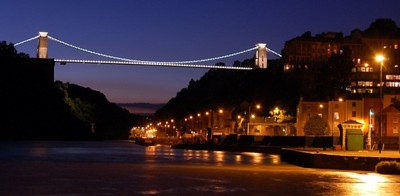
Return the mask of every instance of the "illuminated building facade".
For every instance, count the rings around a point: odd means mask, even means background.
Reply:
[[[400,61],[400,36],[390,36],[364,35],[360,30],[354,30],[350,36],[344,37],[342,33],[324,33],[314,36],[306,33],[299,37],[293,39],[286,42],[283,55],[284,67],[284,72],[297,71],[306,71],[312,68],[327,66],[328,59],[334,54],[341,54],[347,49],[350,53],[353,65],[351,79],[351,84],[347,90],[353,94],[361,94],[372,97],[378,95],[380,90],[380,63],[375,60],[375,55],[380,54],[386,58],[383,62],[383,77],[384,93],[392,93],[390,94],[400,93]]]
[[[330,135],[337,136],[340,134],[338,125],[349,120],[357,121],[359,123],[363,124],[362,129],[363,132],[366,137],[370,131],[373,141],[376,141],[380,134],[379,127],[380,120],[379,115],[383,115],[383,126],[382,135],[383,137],[390,136],[397,136],[400,128],[400,107],[392,103],[395,101],[400,101],[400,95],[392,95],[386,94],[383,98],[383,105],[384,109],[380,113],[380,98],[374,98],[366,97],[359,99],[342,99],[327,101],[306,101],[301,98],[298,104],[297,111],[297,119],[296,123],[297,135],[304,135],[303,129],[307,121],[314,116],[320,116],[324,121],[328,123],[328,127]]]

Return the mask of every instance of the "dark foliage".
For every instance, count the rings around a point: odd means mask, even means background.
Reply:
[[[85,124],[86,128],[89,130],[94,131],[97,137],[111,139],[127,139],[129,135],[129,131],[134,120],[133,116],[126,110],[113,103],[110,103],[102,93],[93,90],[89,88],[85,88],[74,84],[64,84],[60,82],[56,82],[56,87],[62,92],[64,101],[69,107],[72,114]]]
[[[0,44],[0,59],[4,60],[7,59],[25,58],[29,58],[29,55],[24,53],[18,53],[13,44],[7,44],[7,42],[5,41],[1,41]]]
[[[281,60],[274,60],[269,62],[269,69],[255,69],[250,71],[230,70],[223,70],[215,69],[209,71],[197,81],[191,80],[187,88],[182,89],[175,98],[171,99],[165,106],[156,112],[156,118],[168,118],[173,117],[180,120],[190,113],[223,107],[236,108],[234,111],[239,111],[241,103],[262,103],[265,115],[269,109],[276,106],[282,106],[294,115],[299,96],[298,88],[293,78],[282,72]],[[242,61],[241,66],[254,66],[254,58]],[[237,61],[235,65],[239,64]]]
[[[128,138],[130,128],[134,119],[127,111],[120,108],[116,105],[108,102],[103,94],[89,89],[70,84],[63,84],[59,82],[54,83],[54,62],[50,59],[30,59],[27,54],[18,53],[12,45],[5,42],[0,42],[0,89],[1,93],[0,100],[0,140],[7,140],[36,139],[44,140],[55,139],[59,140],[106,139],[124,139]],[[92,131],[92,122],[95,129],[94,134]]]
[[[369,27],[369,28],[364,31],[365,34],[375,36],[373,35],[380,36],[400,36],[400,30],[397,26],[395,22],[391,19],[383,18],[382,18],[375,20]]]

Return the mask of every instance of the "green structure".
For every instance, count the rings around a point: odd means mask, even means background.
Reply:
[[[351,151],[358,150],[363,150],[364,148],[364,139],[362,129],[363,124],[353,120],[352,120],[347,121],[342,123],[343,129],[343,136],[342,140],[343,148],[341,149],[348,150],[353,150]]]

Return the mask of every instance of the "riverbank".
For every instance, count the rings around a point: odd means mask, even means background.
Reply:
[[[383,151],[380,153],[377,151],[341,151],[329,150],[323,151],[322,149],[310,148],[283,148],[280,153],[282,161],[304,167],[311,168],[335,169],[350,170],[355,170],[374,171],[376,164],[382,161],[395,161],[400,162],[400,155],[399,151]]]
[[[172,148],[200,150],[225,151],[250,152],[256,152],[270,154],[279,154],[282,161],[292,164],[307,168],[333,169],[348,170],[353,170],[374,171],[376,164],[382,161],[395,161],[400,162],[400,155],[399,151],[383,151],[380,153],[377,151],[344,151],[319,148],[288,148],[276,146],[269,146],[255,145],[251,146],[229,145],[210,145],[183,144],[172,146]]]

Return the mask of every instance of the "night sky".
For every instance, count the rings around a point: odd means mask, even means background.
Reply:
[[[280,1],[260,0],[138,0],[78,0],[58,1],[42,0],[38,1],[28,0],[2,0],[0,6],[1,10],[0,15],[2,27],[0,29],[0,40],[15,43],[37,35],[39,31],[46,31],[53,37],[90,50],[126,58],[146,60],[169,61],[191,60],[219,56],[251,48],[257,43],[266,43],[268,47],[280,53],[286,41],[309,31],[314,35],[322,32],[342,32],[347,35],[356,28],[364,30],[377,18],[391,18],[400,26],[400,0],[360,1],[334,0],[284,0]],[[62,65],[56,64],[54,79],[77,84],[103,92],[110,101],[119,103],[138,102],[163,103],[174,97],[178,91],[187,86],[191,79],[198,80],[208,69],[112,65],[92,65],[72,64]],[[49,58],[86,59],[98,60],[105,59],[89,54],[80,52],[49,40]],[[37,40],[17,47],[18,52],[29,53],[32,58],[36,56]],[[235,60],[244,60],[253,56],[254,51],[222,61],[230,66]],[[213,65],[220,61],[204,63]],[[275,58],[272,54],[267,58]]]

